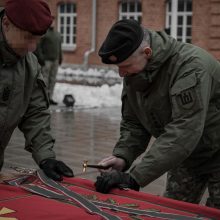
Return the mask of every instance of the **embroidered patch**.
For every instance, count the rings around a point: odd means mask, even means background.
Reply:
[[[178,105],[185,109],[191,109],[194,105],[196,101],[196,96],[195,89],[193,88],[190,89],[182,91],[178,96],[177,94],[177,101]]]
[[[19,220],[17,218],[9,217],[5,216],[8,214],[14,213],[17,211],[8,208],[6,207],[2,207],[0,210],[0,220]]]

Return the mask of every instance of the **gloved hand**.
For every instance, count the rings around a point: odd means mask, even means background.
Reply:
[[[108,193],[112,188],[121,187],[133,189],[137,191],[138,191],[140,187],[135,180],[131,177],[129,173],[119,172],[121,171],[112,170],[114,171],[112,171],[108,173],[104,173],[100,176],[98,176],[95,185],[97,191],[103,193]]]
[[[112,156],[107,157],[101,160],[98,164],[99,165],[101,165],[105,167],[110,167],[110,169],[104,170],[101,169],[100,172],[102,173],[106,172],[110,172],[113,169],[120,171],[124,170],[124,169],[126,165],[126,163],[124,159],[117,157],[112,155]]]
[[[44,171],[46,175],[54,180],[59,181],[61,181],[63,178],[63,176],[69,177],[73,177],[74,175],[72,170],[66,165],[61,161],[59,161],[55,159],[44,159],[40,164],[40,168]]]

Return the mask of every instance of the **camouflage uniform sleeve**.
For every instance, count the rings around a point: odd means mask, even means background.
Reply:
[[[55,141],[51,135],[50,122],[49,102],[46,91],[46,86],[43,79],[41,72],[37,77],[35,84],[33,88],[32,93],[28,107],[28,108],[23,118],[18,127],[24,134],[26,142],[25,147],[26,150],[32,153],[32,156],[38,165],[42,160],[48,158],[55,158],[55,154],[53,150],[54,143]]]
[[[125,170],[127,170],[131,165],[136,158],[146,150],[148,144],[151,137],[151,136],[146,130],[138,121],[139,121],[133,112],[128,101],[127,96],[124,90],[123,89],[122,96],[122,118],[120,126],[120,137],[113,151],[113,155],[122,158],[126,161],[126,166]]]
[[[172,109],[172,121],[165,127],[165,131],[154,143],[149,151],[145,155],[142,160],[137,166],[132,168],[131,172],[131,176],[137,181],[140,186],[145,186],[169,170],[180,165],[183,161],[189,157],[197,145],[202,135],[210,97],[212,80],[209,74],[201,70],[198,72],[191,73],[184,77],[179,79],[172,87],[170,93]]]

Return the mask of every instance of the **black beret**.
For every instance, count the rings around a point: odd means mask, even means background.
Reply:
[[[122,62],[128,58],[140,45],[143,39],[144,34],[143,30],[141,26],[137,21],[130,19],[123,19],[125,20],[120,20],[113,25],[110,30],[107,36],[99,50],[99,53],[98,53],[101,58],[103,63],[108,64],[117,64]]]
[[[41,35],[45,34],[47,30],[50,26],[53,20],[48,4],[45,1],[41,0],[6,0],[5,8],[5,12],[10,21],[17,27],[21,29],[29,32],[36,35]]]

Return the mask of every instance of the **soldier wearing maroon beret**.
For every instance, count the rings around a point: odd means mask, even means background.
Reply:
[[[43,0],[6,0],[5,4],[5,8],[0,14],[1,25],[0,28],[0,64],[1,68],[0,73],[0,137],[0,171],[2,167],[4,159],[4,151],[11,137],[12,133],[17,126],[24,134],[26,140],[25,149],[32,153],[32,157],[48,176],[56,180],[62,180],[63,176],[73,177],[73,171],[61,161],[56,160],[55,152],[53,151],[54,139],[51,135],[50,126],[50,117],[48,99],[44,82],[37,59],[33,53],[40,38],[44,34],[50,26],[53,19],[48,5]]]

